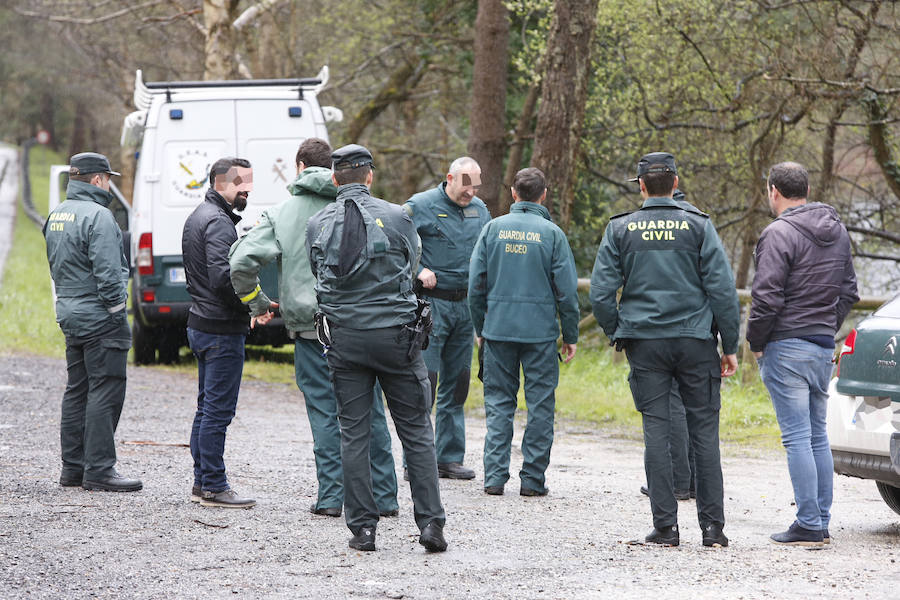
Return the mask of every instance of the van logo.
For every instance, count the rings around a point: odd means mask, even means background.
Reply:
[[[897,366],[897,363],[894,359],[897,346],[897,336],[892,336],[885,345],[881,359],[876,362],[876,366],[879,367],[892,368]]]
[[[273,164],[272,169],[273,173],[275,173],[275,178],[273,179],[273,183],[277,183],[279,179],[286,183],[288,182],[287,178],[285,174],[287,166],[282,158],[277,158]]]

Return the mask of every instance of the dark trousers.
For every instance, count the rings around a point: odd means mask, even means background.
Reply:
[[[322,346],[318,340],[296,338],[295,343],[295,375],[297,384],[303,394],[314,443],[313,449],[315,458],[318,487],[316,509],[342,507],[344,498],[340,431],[335,396],[326,360],[322,353]],[[391,449],[391,438],[386,421],[382,397],[380,391],[373,396],[372,435],[370,451],[370,461],[373,477],[373,490],[379,512],[396,510],[398,487],[395,466]]]
[[[131,335],[125,312],[120,316],[113,317],[109,328],[95,335],[82,337],[66,336],[67,386],[62,399],[60,430],[61,453],[64,478],[76,478],[81,475],[88,480],[112,476],[116,459],[114,436],[125,398],[127,353],[131,343]]]
[[[721,372],[715,339],[672,338],[648,340],[631,339],[626,341],[625,350],[631,369],[629,381],[636,408],[642,413],[645,450],[645,466],[654,526],[659,528],[677,524],[677,503],[675,499],[669,442],[671,427],[670,397],[673,377],[676,380],[685,410],[689,436],[695,459],[695,481],[698,517],[701,528],[713,522],[724,527],[724,511],[723,488],[719,446],[719,421]]]
[[[672,461],[673,481],[675,490],[694,490],[694,460],[693,451],[691,447],[688,432],[685,408],[679,391],[677,382],[673,380],[670,395],[670,411],[671,419],[669,445],[669,449]]]
[[[232,335],[212,334],[188,328],[187,332],[189,344],[198,362],[198,394],[197,407],[191,432],[190,445],[194,466],[194,486],[199,485],[203,491],[220,492],[229,488],[227,481],[223,455],[227,428],[235,414],[244,360],[245,334]]]
[[[431,392],[426,368],[420,351],[416,349],[411,362],[407,357],[410,345],[409,331],[401,327],[361,330],[331,326],[332,344],[327,356],[338,407],[338,415],[341,426],[341,452],[343,467],[345,519],[350,530],[355,534],[363,527],[374,528],[379,516],[372,489],[372,476],[369,459],[371,438],[372,396],[376,380],[380,382],[406,458],[416,523],[422,529],[434,520],[443,527],[445,515],[440,499],[434,443],[434,435],[428,410]]]

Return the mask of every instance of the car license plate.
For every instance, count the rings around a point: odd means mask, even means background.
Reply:
[[[169,268],[169,283],[185,283],[186,279],[184,269],[183,267]]]

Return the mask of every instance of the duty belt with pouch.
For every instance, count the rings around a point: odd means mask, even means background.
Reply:
[[[467,289],[465,288],[450,290],[436,288],[426,289],[423,288],[424,295],[434,297],[440,299],[454,302],[464,300],[467,296]]]

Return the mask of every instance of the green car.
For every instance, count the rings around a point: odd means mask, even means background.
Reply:
[[[874,480],[882,497],[889,507],[900,515],[900,365],[900,295],[897,295],[859,323],[849,335],[841,348],[836,376],[830,387],[827,422],[835,473]]]

